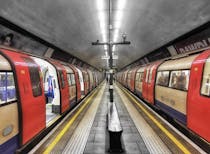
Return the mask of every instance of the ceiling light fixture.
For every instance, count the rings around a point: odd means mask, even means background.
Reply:
[[[114,32],[113,39],[114,42],[116,42],[118,38],[119,34],[119,29],[120,29],[123,18],[123,13],[125,12],[123,12],[125,8],[126,4],[126,0],[118,0],[117,3],[117,9],[115,13],[114,20],[114,25],[113,25],[115,29],[118,29],[118,32]]]

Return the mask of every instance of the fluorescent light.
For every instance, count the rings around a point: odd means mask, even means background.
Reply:
[[[100,10],[100,11],[105,9],[105,5],[104,7],[105,3],[104,5],[104,0],[96,0],[97,4],[97,9]]]
[[[117,9],[119,10],[123,10],[125,8],[126,0],[118,0],[117,5]]]
[[[115,21],[114,27],[118,29],[120,28],[121,22],[122,21]]]
[[[98,13],[98,17],[100,22],[105,22],[105,12],[103,11],[99,11]]]
[[[121,21],[122,20],[123,12],[124,11],[116,11],[115,20],[117,21]]]

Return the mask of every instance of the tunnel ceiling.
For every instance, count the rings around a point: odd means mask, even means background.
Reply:
[[[102,34],[99,22],[97,0],[59,0],[55,1],[49,0],[20,0],[16,1],[12,0],[1,0],[0,11],[0,15],[28,31],[57,46],[62,49],[96,67],[106,67],[106,60],[101,60],[101,56],[104,55],[104,46],[92,46],[91,42],[98,40],[102,41]],[[115,53],[119,56],[116,66],[120,68],[128,64],[161,46],[174,39],[205,23],[210,20],[210,0],[127,0],[123,12],[123,16],[120,28],[119,29],[119,35],[126,34],[128,41],[131,41],[131,45],[127,46],[116,47]],[[112,21],[117,7],[117,0],[111,0],[112,4]],[[107,5],[105,9],[108,16]]]

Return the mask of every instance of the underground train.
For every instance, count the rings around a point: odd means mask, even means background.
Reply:
[[[121,84],[127,88],[136,95],[155,107],[168,115],[198,135],[203,139],[209,143],[210,141],[210,50],[206,50],[205,52],[199,53],[184,56],[177,58],[173,58],[166,60],[158,61],[148,64],[144,66],[139,66],[117,73],[117,79]]]
[[[42,58],[27,54],[16,50],[0,46],[0,51],[0,153],[14,153],[16,149],[20,148],[32,140],[36,136],[46,129],[49,125],[53,123],[58,115],[62,115],[74,107],[85,96],[101,82],[103,78],[102,73],[85,68],[80,67],[69,64],[48,58]]]

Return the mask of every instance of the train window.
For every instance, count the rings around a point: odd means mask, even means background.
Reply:
[[[42,95],[42,91],[40,78],[40,74],[41,74],[39,70],[39,66],[30,58],[26,57],[22,57],[22,58],[27,64],[29,69],[29,73],[32,87],[33,96],[36,97]]]
[[[16,92],[14,80],[13,73],[11,72],[0,72],[0,105],[13,101],[17,100],[16,99]]]
[[[71,84],[71,75],[69,74],[67,74],[67,79],[69,87]]]
[[[88,76],[88,74],[85,74],[85,81],[88,82],[89,81]]]
[[[164,86],[167,87],[169,82],[169,71],[160,71],[162,72],[158,72],[157,75],[156,85]]]
[[[148,83],[149,73],[150,72],[148,67],[146,70],[146,78],[145,82]]]
[[[148,82],[149,83],[151,83],[152,79],[152,76],[153,70],[155,66],[152,66],[150,69],[149,73]]]
[[[206,62],[204,68],[203,74],[202,85],[201,90],[201,94],[206,96],[210,96],[210,57],[209,57]]]
[[[140,73],[136,73],[136,77],[135,80],[138,81],[139,81]]]
[[[65,87],[65,83],[64,76],[62,70],[59,70],[58,73],[60,77],[61,83],[61,87],[64,88]]]
[[[72,85],[75,85],[75,78],[74,74],[71,74],[71,79]]]
[[[143,82],[143,78],[144,74],[143,71],[141,74],[140,72],[139,81],[142,82]]]
[[[190,71],[188,70],[181,70],[177,71],[171,71],[170,80],[170,82],[169,87],[174,88],[180,90],[184,90],[184,91],[188,90],[188,86],[189,82]]]

